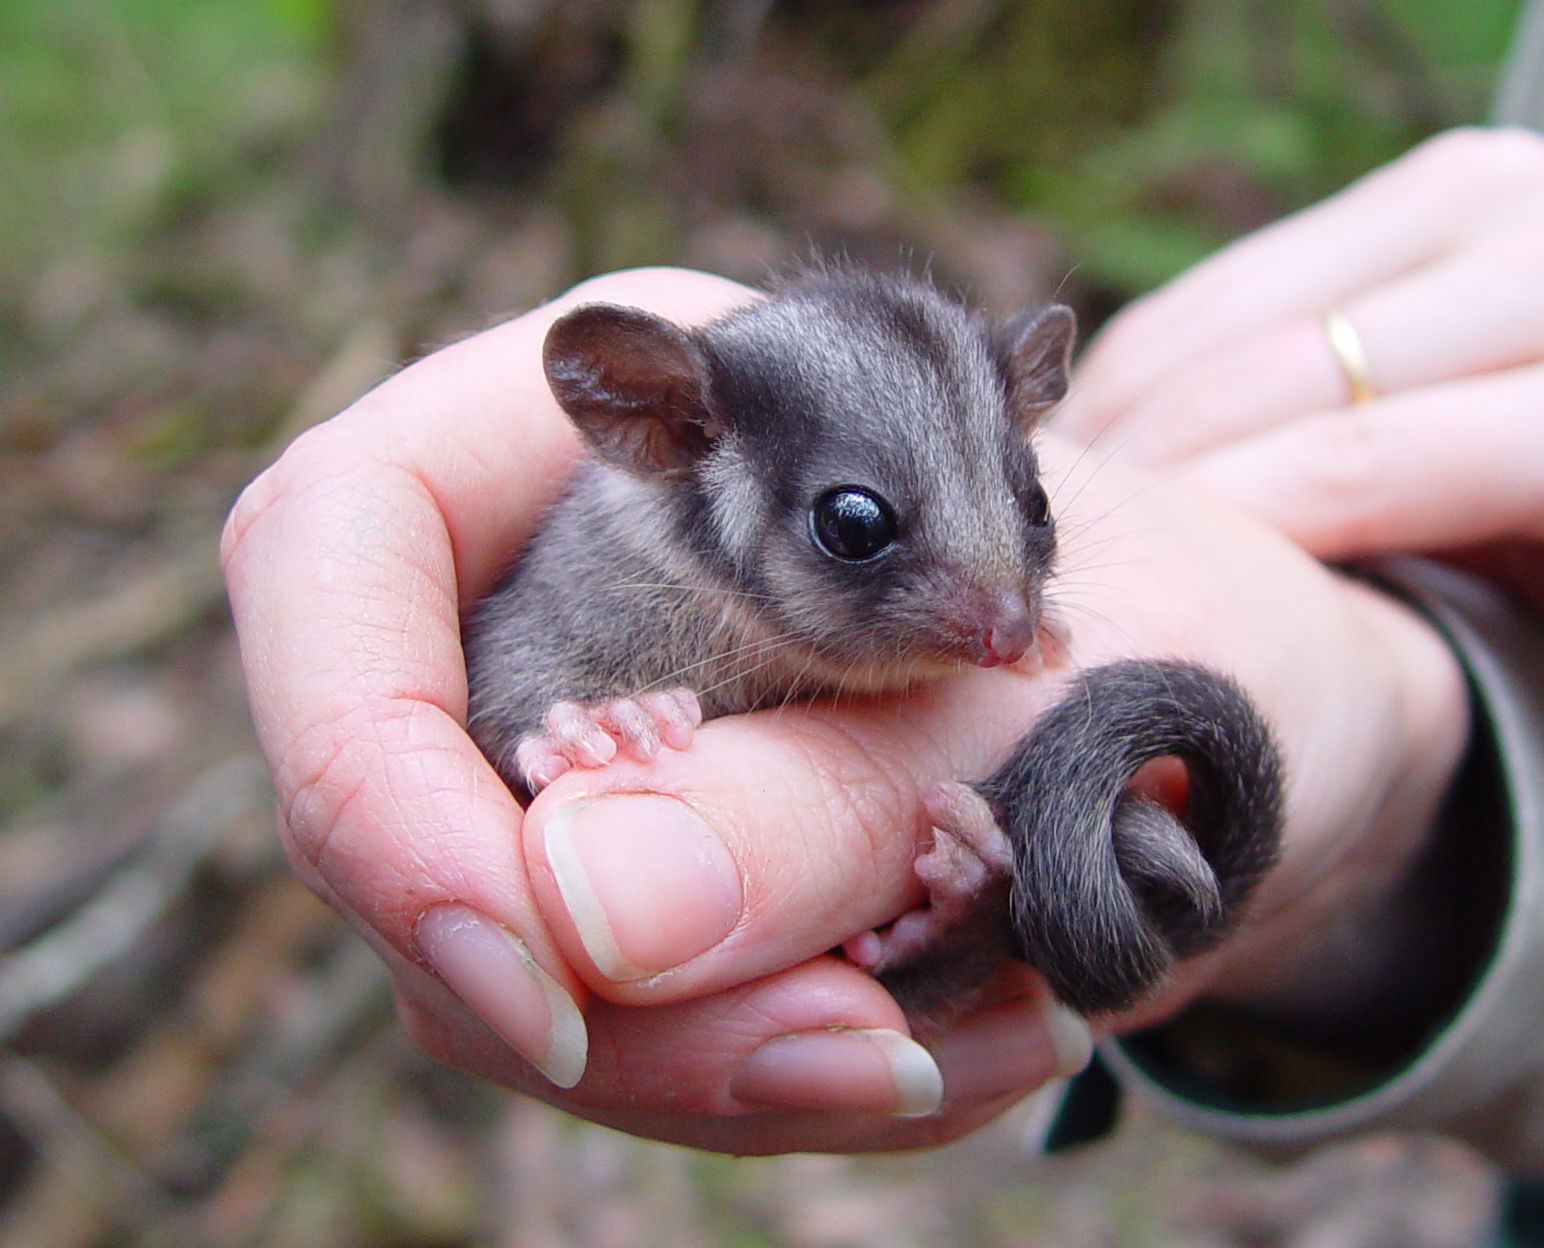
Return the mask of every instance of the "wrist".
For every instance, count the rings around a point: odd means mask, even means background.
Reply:
[[[1106,1056],[1123,1080],[1170,1115],[1203,1131],[1266,1147],[1276,1155],[1373,1127],[1439,1131],[1471,1143],[1506,1166],[1526,1168],[1539,1149],[1527,1117],[1540,1076],[1536,1007],[1544,934],[1539,897],[1544,797],[1544,635],[1537,619],[1479,580],[1426,559],[1381,560],[1376,573],[1434,624],[1462,663],[1473,712],[1466,756],[1441,812],[1389,909],[1411,937],[1336,1033],[1304,1029],[1301,1016],[1203,1003],[1149,1031],[1107,1046]],[[1369,1032],[1383,1051],[1364,1043]]]
[[[1434,886],[1433,863],[1441,861],[1439,830],[1446,797],[1454,790],[1470,735],[1469,696],[1460,664],[1438,632],[1410,608],[1365,583],[1345,583],[1361,639],[1356,695],[1369,710],[1360,730],[1384,743],[1370,765],[1353,757],[1328,774],[1306,762],[1297,785],[1279,877],[1263,892],[1254,923],[1215,957],[1200,995],[1271,1018],[1304,1035],[1352,1034],[1367,1038],[1369,1017],[1387,1017],[1369,1004],[1398,1000],[1416,948],[1442,942],[1441,926],[1426,909]],[[1424,956],[1416,964],[1432,972]]]

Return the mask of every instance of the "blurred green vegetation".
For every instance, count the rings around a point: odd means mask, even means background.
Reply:
[[[1090,279],[1125,295],[1153,285],[1242,229],[1328,192],[1437,128],[1481,118],[1517,6],[1513,0],[1048,0],[1034,4],[946,2],[772,6],[772,21],[793,25],[867,104],[884,132],[891,172],[916,196],[986,195],[1048,223]],[[9,0],[0,7],[0,289],[9,304],[63,257],[89,260],[134,247],[203,197],[250,194],[255,179],[284,175],[283,155],[321,124],[348,42],[339,38],[367,7],[334,0]],[[740,6],[683,0],[644,0],[609,8],[628,61],[615,86],[668,143],[672,109],[710,33]],[[644,241],[607,249],[606,260],[666,259],[681,224],[640,184],[626,230]]]
[[[938,4],[898,47],[858,74],[861,87],[877,105],[903,166],[936,195],[973,185],[1050,224],[1092,278],[1128,295],[1158,284],[1241,231],[1326,195],[1442,127],[1482,121],[1516,15],[1516,0],[1122,0],[1045,0],[1032,4]]]
[[[0,10],[0,282],[16,283],[66,254],[132,246],[190,197],[216,192],[239,193],[243,180],[260,174],[305,118],[314,116],[328,72],[324,34],[333,15],[328,0],[7,0]]]

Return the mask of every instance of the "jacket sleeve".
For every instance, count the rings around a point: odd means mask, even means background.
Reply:
[[[1417,900],[1407,917],[1443,946],[1467,951],[1418,1026],[1403,1030],[1403,1044],[1372,1059],[1294,1038],[1280,1027],[1198,1006],[1151,1030],[1105,1042],[1100,1053],[1125,1090],[1198,1130],[1280,1155],[1368,1129],[1433,1131],[1468,1142],[1516,1174],[1544,1175],[1544,768],[1544,625],[1479,579],[1426,560],[1402,558],[1378,564],[1375,578],[1425,615],[1449,640],[1469,676],[1474,726],[1469,754],[1439,823],[1428,877],[1440,887],[1408,893]],[[1400,971],[1400,993],[1420,997],[1422,983],[1442,984],[1445,977],[1435,971],[1423,982],[1421,965]],[[1383,1012],[1375,1007],[1358,1023],[1377,1033]]]

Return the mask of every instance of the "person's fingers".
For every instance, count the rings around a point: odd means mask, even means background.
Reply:
[[[233,510],[221,545],[228,555],[238,550],[249,526],[293,493],[349,483],[354,470],[379,471],[372,487],[382,493],[404,487],[427,496],[443,519],[429,535],[449,536],[462,606],[481,596],[534,526],[542,510],[561,489],[578,448],[575,433],[553,399],[541,366],[541,344],[548,327],[564,310],[590,300],[640,305],[683,323],[701,323],[754,296],[747,288],[717,277],[683,270],[639,269],[590,280],[547,305],[433,353],[402,370],[343,413],[297,439],[280,460],[246,489]]]
[[[1474,129],[1441,134],[1330,199],[1232,245],[1123,311],[1100,335],[1081,362],[1077,383],[1054,424],[1063,432],[1084,442],[1124,423],[1133,409],[1168,378],[1195,362],[1297,322],[1311,320],[1456,249],[1460,242],[1494,233],[1534,231],[1544,197],[1544,139],[1518,130]]]
[[[1366,358],[1367,380],[1375,395],[1390,395],[1457,378],[1493,372],[1544,359],[1544,317],[1538,313],[1544,280],[1544,235],[1537,229],[1506,233],[1428,264],[1351,298],[1337,310],[1352,325]],[[1275,325],[1173,371],[1137,400],[1101,433],[1101,445],[1122,456],[1153,467],[1175,464],[1304,414],[1326,411],[1352,402],[1347,378],[1331,349],[1323,317],[1309,316]]]
[[[636,1134],[733,1152],[773,1152],[817,1148],[866,1149],[914,1147],[954,1138],[1048,1081],[1081,1070],[1092,1052],[1086,1029],[1042,1021],[1057,1012],[1040,991],[1030,990],[975,1011],[924,1048],[906,1037],[898,1009],[870,976],[829,956],[715,995],[642,1010],[595,1001],[588,1011],[593,1056],[583,1082],[562,1097],[563,1108]],[[551,1092],[525,1078],[498,1036],[474,1024],[450,1025],[439,1003],[420,1004],[417,985],[399,986],[399,1008],[412,1035],[429,1054],[478,1076],[523,1087],[551,1100]]]
[[[892,918],[921,899],[912,859],[930,832],[924,796],[941,779],[985,774],[1055,684],[1011,675],[973,672],[933,684],[899,702],[815,707],[717,720],[700,729],[689,752],[664,751],[647,766],[623,760],[598,772],[570,771],[543,792],[528,812],[523,833],[531,882],[569,962],[602,996],[630,1003],[667,1001],[714,991],[810,958]]]
[[[1346,382],[1327,340],[1323,324],[1318,317],[1302,317],[1273,326],[1175,369],[1089,433],[1090,441],[1103,452],[1154,468],[1179,462],[1210,448],[1246,436],[1306,412],[1326,409],[1347,401]],[[1056,431],[1072,434],[1087,413],[1083,401],[1094,396],[1075,385],[1065,421],[1057,419]]]
[[[1334,559],[1383,550],[1456,548],[1505,533],[1544,537],[1544,435],[1538,418],[1544,394],[1544,363],[1392,395],[1356,406],[1305,416],[1200,457],[1176,469],[1179,478],[1252,511],[1321,558]]]
[[[1536,224],[1531,228],[1499,235],[1367,291],[1340,309],[1353,326],[1364,347],[1371,386],[1375,394],[1388,395],[1465,377],[1502,371],[1544,359],[1544,231]],[[1299,411],[1312,411],[1321,405],[1305,405]]]
[[[227,583],[238,624],[255,723],[267,754],[288,851],[330,884],[333,899],[383,933],[400,949],[411,949],[418,916],[430,905],[457,897],[492,914],[513,931],[531,931],[533,915],[524,897],[523,867],[512,835],[520,819],[519,808],[460,727],[465,701],[455,570],[438,507],[422,487],[402,469],[369,460],[345,437],[315,439],[285,471],[302,478],[275,494],[227,553]]]
[[[579,986],[565,970],[531,903],[516,834],[521,816],[513,798],[464,733],[465,677],[459,642],[459,608],[483,588],[565,476],[574,447],[541,377],[540,346],[551,307],[458,344],[403,371],[346,413],[302,438],[241,496],[221,546],[256,723],[269,762],[288,850],[309,880],[344,912],[410,961],[431,965],[467,996],[501,983],[504,998],[480,1003],[508,1022],[505,1039],[556,1080],[575,1077],[583,1062],[583,1027],[573,1003]],[[639,273],[581,288],[568,301],[600,297],[649,302],[675,315],[703,317],[744,296],[742,287],[692,275]]]

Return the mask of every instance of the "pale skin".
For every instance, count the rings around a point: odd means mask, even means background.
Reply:
[[[224,554],[258,729],[273,772],[284,838],[298,873],[373,942],[395,974],[402,1019],[429,1053],[578,1113],[640,1134],[736,1152],[897,1148],[940,1142],[972,1129],[1079,1059],[1076,1031],[1054,1022],[1030,973],[1005,973],[995,1001],[919,1049],[898,1009],[869,976],[824,952],[918,902],[912,859],[927,836],[926,795],[938,780],[983,776],[1054,693],[1063,674],[970,671],[896,700],[741,716],[704,725],[689,749],[562,776],[523,814],[461,729],[465,692],[457,623],[539,519],[577,450],[536,363],[546,324],[583,298],[636,304],[684,321],[703,319],[751,295],[701,274],[653,270],[598,279],[559,302],[427,357],[297,443],[241,497],[226,531]],[[1313,937],[1324,915],[1375,909],[1381,889],[1422,842],[1468,732],[1463,684],[1446,647],[1404,608],[1326,571],[1269,526],[1048,435],[1042,453],[1063,536],[1062,575],[1051,594],[1078,667],[1132,654],[1195,658],[1235,673],[1278,728],[1291,777],[1286,852],[1244,929],[1222,949],[1190,964],[1163,998],[1096,1031],[1160,1019],[1198,995],[1264,999],[1320,972]],[[1105,411],[1134,412],[1113,379],[1144,367],[1152,386],[1237,344],[1237,325],[1219,314],[1213,344],[1165,371],[1158,299],[1141,311],[1154,336],[1117,328],[1093,356],[1065,419],[1081,434]],[[1320,393],[1228,430],[1219,399],[1208,453],[1336,403]],[[1437,462],[1400,461],[1412,492],[1447,481],[1448,446]],[[1537,534],[1512,513],[1472,535]],[[1307,295],[1266,291],[1297,322]]]
[[[1083,360],[1074,394],[1057,415],[1057,429],[1250,509],[1315,554],[1329,559],[1395,549],[1447,550],[1506,537],[1544,541],[1544,469],[1539,414],[1544,383],[1544,138],[1521,130],[1459,130],[1439,136],[1328,201],[1232,246],[1122,313]],[[1319,318],[1332,308],[1348,317],[1365,347],[1374,400],[1354,405]]]

